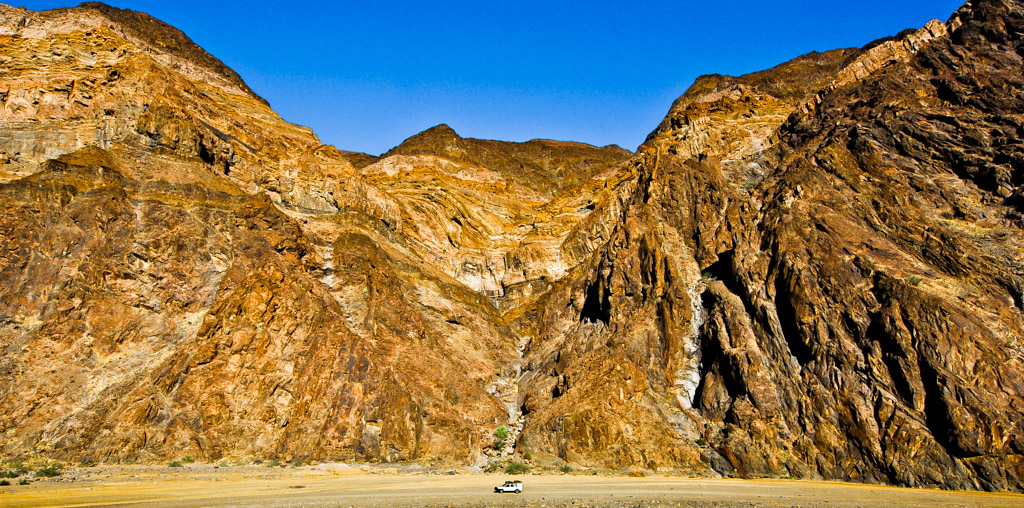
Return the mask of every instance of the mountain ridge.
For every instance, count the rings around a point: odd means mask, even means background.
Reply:
[[[719,476],[814,478],[948,488],[1022,491],[1024,483],[1024,380],[1024,292],[1024,177],[1019,64],[1024,51],[1024,7],[1019,0],[980,0],[967,3],[949,19],[856,49],[812,53],[746,77],[703,76],[679,99],[637,152],[543,139],[519,143],[463,138],[444,124],[425,130],[379,157],[326,147],[309,130],[285,122],[243,85],[206,82],[210,73],[159,59],[118,32],[75,19],[22,37],[0,22],[0,42],[11,65],[0,76],[4,107],[0,122],[0,277],[0,434],[0,458],[152,463],[187,454],[206,460],[339,460],[489,467],[532,456],[533,465]]]

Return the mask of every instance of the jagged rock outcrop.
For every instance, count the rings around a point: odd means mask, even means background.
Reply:
[[[1022,185],[1020,74],[1024,6],[1013,1],[981,1],[966,5],[942,28],[936,24],[860,50],[809,55],[764,73],[738,78],[704,77],[680,100],[640,151],[638,186],[611,241],[585,267],[559,284],[521,325],[542,334],[541,346],[528,352],[526,409],[532,411],[521,441],[530,449],[624,462],[619,450],[639,451],[624,461],[652,466],[688,461],[686,454],[663,454],[679,441],[651,435],[687,436],[708,466],[735,474],[832,478],[952,488],[1022,489],[1024,457],[1019,439],[1024,419],[1022,400],[1022,210],[1016,198]],[[660,394],[671,394],[682,417],[669,418]],[[832,78],[800,75],[800,68],[837,69]],[[609,356],[618,359],[595,380],[590,375]],[[637,421],[655,422],[640,436],[630,428]],[[780,94],[774,84],[797,72]]]
[[[950,18],[858,48],[811,54],[748,76],[702,76],[636,152],[545,140],[516,143],[463,138],[444,124],[419,134],[379,157],[325,147],[308,129],[286,123],[233,72],[172,28],[142,14],[96,4],[39,13],[0,5],[0,285],[0,458],[42,456],[68,460],[155,461],[186,454],[204,458],[418,461],[479,465],[525,452],[588,467],[749,476],[820,478],[963,489],[1024,490],[1024,191],[1023,4],[1018,0],[976,0]],[[493,431],[504,424],[513,430],[506,443],[495,443]]]

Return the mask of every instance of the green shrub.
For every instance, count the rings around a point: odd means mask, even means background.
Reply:
[[[496,462],[489,462],[487,466],[485,467],[484,471],[487,473],[491,473],[499,470],[500,469],[500,465]]]
[[[533,459],[533,457],[531,453],[529,452],[525,452],[523,455],[523,459],[529,461]]]
[[[273,460],[272,460],[268,463],[267,467],[276,467],[281,466],[282,463],[279,460],[275,459]]]
[[[914,275],[911,276],[907,277],[906,281],[910,284],[916,287],[924,280],[921,277]]]
[[[709,271],[704,271],[701,275],[701,280],[706,283],[709,283],[717,281],[718,279],[714,274]]]
[[[27,485],[30,483],[28,479],[24,478],[22,478],[18,483],[18,485]]]
[[[520,462],[512,462],[505,468],[504,472],[507,474],[522,474],[527,472],[530,470],[530,466]]]
[[[16,478],[21,476],[27,473],[28,469],[20,462],[13,462],[9,464],[10,469],[0,470],[0,478]]]
[[[572,467],[571,466],[567,464],[563,464],[559,469],[563,474],[567,474],[571,472],[572,471]]]
[[[304,465],[303,461],[299,459],[295,459],[291,464],[292,467],[300,467]]]
[[[10,484],[10,482],[8,480],[4,479],[5,480],[0,480],[0,486],[9,486]]]
[[[253,462],[254,464],[259,465],[263,463],[263,460],[259,458],[255,458]]]
[[[182,462],[178,460],[174,460],[169,463],[168,466],[172,468],[178,468],[183,467]]]
[[[503,425],[497,428],[494,432],[494,436],[499,439],[503,440],[509,437],[509,433],[507,427]]]
[[[45,477],[47,478],[59,476],[63,465],[54,463],[42,467],[35,471],[35,475],[38,477]]]
[[[194,463],[195,459],[189,455],[185,455],[181,460],[181,462],[187,464]]]
[[[494,449],[499,450],[503,449],[505,447],[506,441],[503,439],[498,438],[500,439],[495,439],[493,446]]]
[[[697,439],[695,443],[699,446],[701,447],[705,447],[709,444],[705,438],[701,437],[702,438]]]

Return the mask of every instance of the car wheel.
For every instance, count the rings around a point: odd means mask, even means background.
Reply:
[[[522,493],[522,490],[521,489],[517,489],[515,492],[518,494]]]

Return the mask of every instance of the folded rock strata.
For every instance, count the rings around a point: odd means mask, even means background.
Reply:
[[[516,143],[463,138],[444,124],[419,134],[379,157],[324,146],[309,129],[283,122],[236,74],[174,29],[148,16],[95,3],[42,13],[0,6],[0,349],[0,457],[155,462],[187,454],[209,460],[266,458],[481,464],[523,453],[591,468],[660,470],[701,475],[818,478],[964,489],[1024,491],[1024,164],[1022,79],[1024,4],[1017,0],[974,0],[950,18],[858,48],[812,53],[754,75],[700,77],[637,151],[545,140]],[[504,424],[513,431],[503,446],[496,446],[493,431]]]

